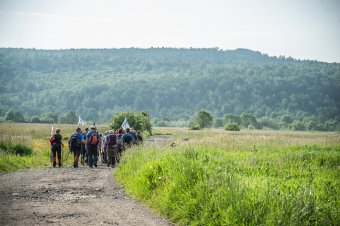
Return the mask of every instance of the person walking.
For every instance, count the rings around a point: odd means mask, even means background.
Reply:
[[[58,166],[61,167],[62,167],[62,161],[61,150],[64,146],[62,142],[62,135],[60,134],[60,130],[58,127],[55,132],[55,134],[50,137],[50,143],[52,151],[52,159],[54,169],[56,166],[56,156],[58,159]]]
[[[86,140],[88,155],[88,163],[90,168],[93,168],[93,164],[96,168],[97,167],[98,155],[98,145],[100,137],[99,136],[94,125],[91,126],[91,130],[86,136]]]
[[[86,142],[83,142],[81,145],[81,164],[84,165],[85,163],[86,161],[87,163],[87,147]],[[84,141],[86,138],[87,134],[89,130],[88,128],[85,128],[85,132],[83,133],[82,134]]]
[[[77,128],[75,133],[70,136],[69,143],[70,150],[74,155],[74,161],[73,166],[74,168],[78,168],[78,163],[81,150],[82,146],[82,143],[84,143],[83,134],[82,136],[81,129],[79,128]]]
[[[106,138],[107,154],[108,158],[107,165],[108,166],[112,165],[110,166],[113,168],[117,162],[118,144],[118,140],[116,135],[115,135],[113,130],[110,130],[109,133]]]

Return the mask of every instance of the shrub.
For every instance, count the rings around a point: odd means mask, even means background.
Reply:
[[[0,150],[7,154],[25,155],[31,155],[33,152],[32,148],[31,148],[24,144],[18,143],[14,144],[10,142],[2,141],[0,141]]]
[[[14,154],[21,155],[31,155],[33,152],[32,148],[29,147],[23,144],[17,143],[18,144],[14,144],[12,147],[12,150],[16,153]]]
[[[199,125],[195,125],[191,126],[190,130],[200,130],[203,128]]]
[[[226,129],[224,130],[233,131],[240,131],[240,128],[238,124],[234,123],[226,123],[224,128]]]

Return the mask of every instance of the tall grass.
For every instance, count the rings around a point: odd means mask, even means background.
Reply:
[[[0,124],[0,173],[4,173],[20,169],[38,167],[44,167],[51,166],[50,153],[50,148],[49,139],[51,135],[51,129],[52,125],[48,124],[38,124],[13,123],[9,124]],[[54,129],[59,127],[64,138],[63,142],[65,146],[62,152],[64,165],[72,165],[73,157],[71,153],[69,153],[67,142],[69,135],[75,132],[77,125],[54,125]],[[98,126],[100,132],[107,130],[107,126]],[[82,126],[83,130],[86,127]]]
[[[174,221],[182,225],[339,225],[340,193],[340,151],[339,134],[332,133],[258,132],[250,131],[234,133],[210,130],[204,132],[181,131],[176,133],[174,140],[178,145],[174,148],[147,147],[128,150],[116,172],[116,177],[125,187],[127,192],[136,198],[145,202]]]

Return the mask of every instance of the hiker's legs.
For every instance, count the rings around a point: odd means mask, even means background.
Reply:
[[[81,150],[76,148],[76,149],[73,150],[74,156],[74,165],[73,163],[74,168],[77,168],[78,166],[78,164],[80,153]]]
[[[59,167],[63,164],[62,163],[61,161],[62,161],[61,157],[62,159],[61,154],[61,147],[58,147],[57,150],[58,163]]]
[[[52,148],[52,157],[53,167],[56,167],[56,155],[57,151],[56,148]]]
[[[89,145],[88,148],[88,162],[90,167],[94,166],[93,165],[93,164],[97,164],[97,146],[95,145]]]

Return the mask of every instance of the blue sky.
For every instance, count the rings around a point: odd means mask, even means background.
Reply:
[[[281,55],[293,57],[299,59],[307,59],[331,62],[340,62],[340,1],[334,0],[170,0],[46,0],[0,0],[0,47],[15,47],[49,49],[84,48],[161,47],[215,47],[226,49],[246,48],[277,56]]]

